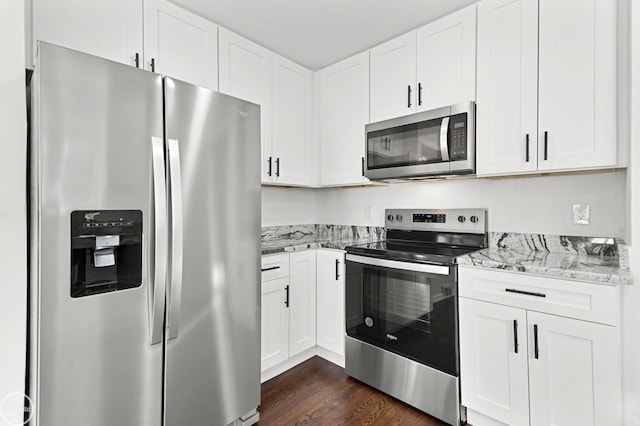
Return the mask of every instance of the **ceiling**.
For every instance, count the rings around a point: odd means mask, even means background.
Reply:
[[[473,3],[478,0],[170,0],[175,3],[232,31],[313,70],[317,70],[390,39]]]

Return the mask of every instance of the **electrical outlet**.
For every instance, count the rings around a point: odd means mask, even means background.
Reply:
[[[582,225],[588,225],[590,220],[590,204],[586,203],[580,204],[573,204],[573,224]]]

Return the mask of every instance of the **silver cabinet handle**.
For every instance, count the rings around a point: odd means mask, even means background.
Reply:
[[[151,345],[161,343],[163,336],[164,310],[166,282],[168,242],[167,223],[167,214],[164,153],[164,143],[162,138],[152,137],[152,161],[153,195],[154,241],[154,253],[152,265],[150,264],[153,275],[150,280],[150,298],[151,308],[150,323]]]
[[[181,303],[182,276],[183,268],[183,220],[182,197],[181,171],[180,164],[179,144],[177,139],[168,139],[169,165],[170,189],[171,215],[171,263],[170,286],[169,298],[168,303],[170,307],[169,312],[168,324],[169,332],[169,340],[178,337]]]
[[[442,158],[443,161],[449,161],[449,157],[448,146],[447,142],[448,136],[449,117],[444,117],[441,122],[440,135],[440,146]]]

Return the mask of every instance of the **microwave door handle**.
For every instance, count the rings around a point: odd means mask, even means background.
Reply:
[[[440,148],[443,162],[447,162],[450,160],[449,156],[448,145],[447,140],[448,142],[448,130],[450,117],[444,117],[442,120],[440,130]]]

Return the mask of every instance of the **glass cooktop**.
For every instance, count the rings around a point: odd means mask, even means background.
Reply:
[[[346,253],[371,257],[382,258],[390,260],[407,261],[411,262],[437,264],[444,264],[451,265],[456,263],[455,258],[479,250],[479,247],[457,246],[453,246],[438,244],[421,243],[412,241],[392,240],[387,240],[356,245],[345,247]]]

